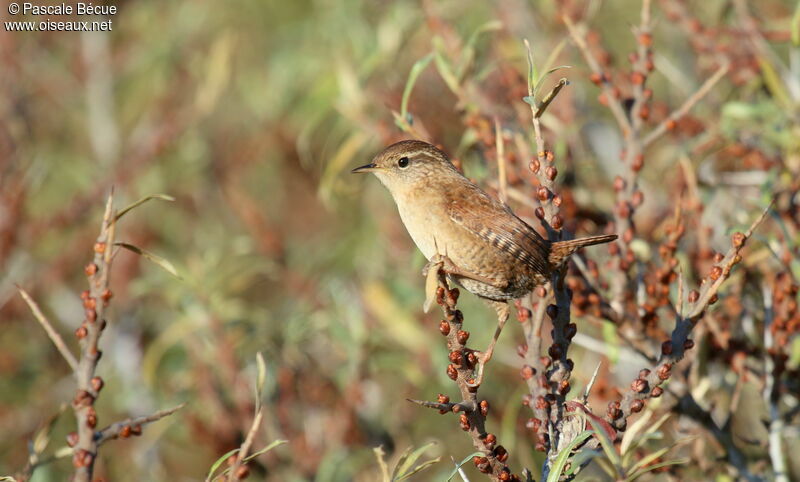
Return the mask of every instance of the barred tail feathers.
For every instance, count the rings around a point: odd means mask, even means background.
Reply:
[[[561,265],[569,256],[579,249],[583,247],[611,242],[617,239],[618,235],[600,235],[570,240],[554,242],[551,246],[549,257],[549,261],[552,266],[557,267]]]

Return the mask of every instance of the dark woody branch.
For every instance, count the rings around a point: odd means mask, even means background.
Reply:
[[[119,438],[126,438],[132,435],[140,435],[142,426],[149,423],[155,422],[174,413],[183,408],[186,404],[184,403],[169,409],[162,410],[146,416],[134,417],[117,422],[95,433],[96,444],[99,446],[108,441]]]
[[[685,315],[679,314],[670,339],[662,343],[660,360],[650,369],[643,369],[620,401],[609,402],[606,419],[618,430],[622,431],[626,428],[628,416],[642,410],[647,399],[659,397],[663,392],[661,385],[670,378],[673,366],[683,358],[687,350],[693,347],[694,343],[689,337],[696,324],[704,315],[708,307],[717,301],[719,288],[729,278],[732,268],[741,261],[741,252],[749,238],[768,213],[770,208],[766,208],[745,233],[737,232],[732,235],[731,246],[726,255],[718,254],[708,276],[703,280],[700,291],[693,290],[688,294],[689,312]]]
[[[563,406],[570,388],[570,379],[573,363],[568,357],[568,351],[572,338],[578,330],[570,321],[572,292],[564,281],[565,270],[554,274],[548,285],[538,287],[535,292],[538,298],[531,311],[518,304],[518,314],[525,336],[525,344],[518,350],[524,361],[520,374],[530,389],[523,402],[531,408],[533,416],[526,425],[536,435],[535,450],[549,452],[549,458],[555,458],[561,432],[558,427],[563,418]],[[552,151],[548,150],[542,132],[540,117],[558,94],[568,83],[565,78],[558,81],[551,91],[539,102],[535,101],[532,80],[528,80],[528,92],[537,154],[529,167],[536,176],[539,184],[536,193],[539,203],[534,212],[546,230],[549,241],[554,242],[562,239],[563,218],[559,212],[562,201],[556,190],[557,169]],[[542,356],[542,328],[545,314],[551,319],[553,327],[553,343],[548,349],[548,356]],[[526,40],[528,60],[532,67],[533,62],[530,46]],[[552,298],[556,303],[549,303]]]

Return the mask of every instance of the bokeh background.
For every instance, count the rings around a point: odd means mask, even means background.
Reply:
[[[74,384],[70,371],[18,295],[15,283],[28,290],[72,346],[82,315],[83,267],[91,258],[105,199],[113,185],[119,208],[151,193],[174,195],[175,202],[152,201],[126,216],[116,236],[171,261],[181,278],[128,251],[118,253],[112,279],[114,295],[99,371],[107,383],[97,404],[101,425],[187,401],[182,412],[145,428],[143,437],[105,444],[96,469],[107,480],[202,480],[217,457],[240,444],[252,418],[256,351],[267,361],[267,413],[256,446],[281,438],[290,441],[259,458],[252,476],[259,480],[313,481],[380,480],[373,448],[382,444],[391,459],[408,447],[438,441],[425,455],[443,459],[413,480],[441,480],[473,449],[454,419],[406,402],[456,391],[445,373],[447,351],[438,333],[438,314],[423,315],[423,260],[404,230],[389,195],[374,178],[348,174],[388,143],[411,136],[395,124],[411,67],[434,50],[464,73],[457,92],[448,87],[434,61],[426,65],[410,94],[408,108],[418,132],[450,152],[469,176],[491,191],[497,182],[493,121],[532,140],[525,118],[525,37],[540,65],[555,51],[554,65],[569,64],[546,82],[565,76],[571,82],[547,112],[545,130],[568,193],[566,229],[582,235],[599,233],[612,212],[621,138],[560,18],[567,13],[591,25],[590,42],[604,45],[608,63],[625,68],[636,42],[630,30],[639,20],[639,2],[322,0],[214,2],[209,0],[160,2],[119,1],[111,33],[0,32],[0,474],[13,474],[25,465],[28,440],[45,421],[73,398]],[[750,5],[773,59],[744,46],[736,12],[729,1],[654,1],[655,71],[647,85],[655,91],[650,124],[657,123],[701,85],[726,54],[735,61],[732,71],[649,153],[640,180],[646,201],[637,213],[641,256],[656,257],[663,226],[688,184],[704,209],[691,210],[687,246],[709,227],[705,248],[725,250],[730,232],[748,225],[775,192],[790,192],[783,228],[774,223],[760,235],[761,271],[797,273],[797,234],[798,114],[800,51],[791,41],[795,2],[770,0]],[[481,392],[493,403],[489,424],[511,453],[510,465],[538,470],[543,456],[533,451],[515,347],[521,340],[521,329],[510,322]],[[579,315],[572,386],[578,393],[601,361],[600,382],[589,403],[600,412],[641,366],[634,352],[622,348],[611,325]],[[730,477],[711,435],[687,420],[674,423],[672,434],[698,433],[689,448],[695,462],[654,477],[705,480]],[[741,383],[725,363],[695,360],[706,407],[730,407],[730,392]],[[485,345],[494,329],[493,312],[466,294],[460,303],[476,346]],[[764,474],[769,474],[764,426],[744,416],[734,419],[749,436],[740,443]],[[739,411],[764,415],[758,382],[742,382]],[[65,480],[72,469],[69,456],[36,469],[33,481]],[[54,425],[49,451],[59,449],[75,424],[69,409]],[[509,183],[533,201],[531,177],[515,173]],[[698,280],[690,265],[699,248],[685,248],[687,284]],[[740,322],[721,317],[722,330],[741,336]],[[521,215],[532,218],[530,202],[511,201]],[[528,160],[511,157],[512,173],[525,172]],[[593,248],[584,255],[602,263],[607,250]],[[681,7],[689,12],[689,24],[667,13]],[[713,348],[708,329],[697,342]],[[759,327],[760,313],[754,307],[749,322]],[[467,464],[472,481],[484,477]]]

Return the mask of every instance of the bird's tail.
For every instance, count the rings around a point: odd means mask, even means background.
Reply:
[[[549,261],[552,266],[557,267],[561,265],[569,256],[582,247],[607,243],[616,240],[619,236],[613,235],[600,235],[564,241],[559,241],[552,244],[549,256]]]

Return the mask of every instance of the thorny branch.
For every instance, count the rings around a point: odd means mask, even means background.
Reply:
[[[69,350],[60,334],[53,328],[52,324],[43,313],[38,305],[23,288],[17,287],[20,294],[28,305],[37,320],[42,326],[46,333],[73,371],[77,370],[78,363],[71,351]]]
[[[104,384],[102,378],[96,375],[97,365],[102,355],[99,345],[100,336],[107,325],[106,310],[113,295],[110,289],[109,279],[113,258],[113,250],[117,217],[113,208],[113,191],[107,200],[100,232],[93,247],[94,258],[84,269],[89,282],[89,289],[80,294],[85,311],[85,319],[75,333],[80,343],[80,356],[77,360],[36,303],[25,290],[19,288],[20,293],[54,344],[73,370],[78,385],[72,404],[78,429],[68,435],[67,441],[73,453],[74,481],[87,482],[92,480],[97,453],[99,446],[109,440],[117,438],[126,438],[132,435],[140,435],[142,425],[159,420],[179,410],[183,405],[142,417],[131,418],[111,425],[99,431],[95,430],[98,420],[95,404]],[[29,477],[36,466],[43,464],[44,460],[35,465],[29,463],[23,471],[24,478]],[[55,460],[59,455],[46,460]]]
[[[484,455],[474,457],[473,461],[478,470],[490,476],[492,481],[521,481],[517,475],[513,475],[506,464],[509,454],[503,446],[498,444],[497,437],[485,429],[486,418],[489,410],[488,400],[479,400],[478,395],[479,386],[474,386],[476,368],[478,361],[474,351],[466,346],[470,333],[463,330],[463,313],[456,307],[460,291],[456,288],[450,289],[444,272],[440,269],[438,273],[438,286],[436,290],[436,301],[442,308],[444,315],[439,327],[441,333],[446,337],[450,363],[447,368],[447,376],[456,382],[462,401],[452,404],[449,397],[440,393],[436,402],[409,400],[422,406],[436,409],[443,414],[450,412],[458,414],[461,428],[470,435],[474,447]]]
[[[76,371],[77,391],[72,404],[76,416],[77,430],[74,446],[73,464],[75,468],[74,481],[79,482],[88,482],[92,479],[98,444],[94,434],[97,423],[97,414],[94,406],[104,381],[95,375],[96,367],[103,353],[99,349],[99,339],[107,324],[104,314],[112,295],[109,286],[109,282],[115,233],[113,193],[108,196],[100,233],[94,245],[94,260],[84,268],[89,282],[89,290],[82,292],[82,297],[85,310],[85,320],[75,333],[81,344],[80,360]]]
[[[249,468],[244,464],[254,441],[257,432],[261,425],[264,413],[264,405],[259,403],[259,405],[250,428],[239,450],[234,456],[234,461],[227,478],[228,482],[234,482],[246,478],[249,472]]]
[[[700,291],[692,290],[688,295],[689,312],[685,316],[679,313],[670,339],[662,343],[660,360],[651,369],[643,369],[620,401],[609,402],[606,419],[617,430],[624,431],[629,416],[642,410],[647,399],[660,397],[663,392],[661,385],[670,378],[673,366],[683,358],[686,351],[694,347],[694,342],[689,337],[692,330],[705,313],[708,307],[717,301],[719,288],[729,277],[733,267],[742,260],[740,253],[758,225],[763,221],[770,208],[766,208],[745,233],[738,232],[732,235],[731,247],[725,255],[719,255],[708,275],[703,281]]]
[[[536,450],[548,452],[548,462],[544,464],[543,471],[545,477],[563,442],[561,427],[566,396],[570,390],[570,377],[574,364],[568,357],[568,350],[572,339],[577,332],[577,326],[570,321],[572,292],[564,281],[566,271],[554,273],[549,285],[537,287],[538,302],[534,303],[532,312],[518,304],[518,316],[522,324],[525,340],[519,351],[525,362],[521,370],[521,376],[526,381],[529,391],[523,402],[531,408],[533,415],[526,424],[536,435]],[[547,149],[542,132],[540,118],[553,100],[568,83],[565,78],[558,81],[549,94],[537,103],[534,97],[532,83],[529,78],[528,89],[533,127],[537,153],[529,167],[536,176],[539,184],[536,194],[540,205],[533,211],[544,227],[551,243],[562,239],[563,219],[559,212],[562,201],[556,190],[557,169],[554,163],[554,154]],[[548,356],[541,356],[542,340],[542,328],[545,314],[551,319],[553,344],[548,348]],[[525,41],[530,65],[533,61],[529,43]],[[554,304],[550,303],[551,296],[556,300]]]
[[[140,435],[142,426],[159,420],[173,414],[185,407],[186,402],[172,408],[159,411],[149,415],[129,418],[115,423],[95,433],[96,443],[99,446],[108,441],[119,438],[127,438],[131,435]]]
[[[651,114],[648,103],[652,97],[652,90],[644,87],[648,77],[654,69],[652,54],[651,0],[643,0],[640,24],[634,28],[638,50],[630,55],[632,66],[630,76],[632,102],[629,114],[624,108],[620,89],[614,85],[610,75],[604,71],[589,47],[583,34],[568,16],[562,17],[573,40],[590,68],[592,81],[601,88],[600,102],[608,107],[617,121],[624,143],[621,158],[626,167],[625,176],[616,178],[617,203],[614,212],[614,229],[621,234],[621,243],[610,246],[611,254],[617,257],[611,305],[618,315],[625,312],[626,287],[629,280],[628,271],[636,259],[630,245],[635,236],[635,225],[633,219],[636,209],[644,202],[644,196],[638,186],[638,174],[644,165],[644,150],[666,132],[674,129],[678,121],[690,111],[728,72],[729,64],[725,63],[693,94],[680,106],[648,133],[644,134],[644,124]]]

